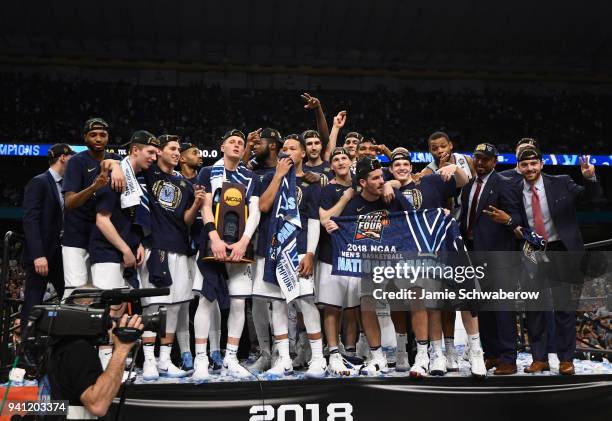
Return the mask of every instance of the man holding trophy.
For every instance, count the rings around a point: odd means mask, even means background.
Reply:
[[[259,200],[260,180],[239,161],[245,149],[245,135],[238,130],[230,130],[223,136],[221,150],[223,157],[212,166],[203,168],[198,175],[198,183],[204,187],[205,197],[201,210],[204,226],[198,263],[195,273],[194,290],[200,293],[199,305],[194,320],[196,351],[193,379],[197,381],[206,379],[209,375],[206,348],[211,317],[217,299],[222,307],[225,297],[229,296],[229,308],[227,349],[223,363],[223,371],[228,375],[239,378],[246,378],[252,376],[250,372],[239,364],[237,357],[238,348],[245,321],[245,299],[252,294],[251,262],[253,261],[253,250],[250,241],[260,221]]]

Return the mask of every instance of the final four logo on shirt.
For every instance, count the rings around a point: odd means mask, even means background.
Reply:
[[[153,188],[153,192],[159,203],[163,207],[175,210],[180,203],[182,197],[182,193],[180,188],[170,182],[162,180],[155,181]]]
[[[364,215],[358,215],[356,230],[354,238],[356,241],[364,239],[368,239],[381,242],[384,227],[389,225],[388,210],[377,210]]]

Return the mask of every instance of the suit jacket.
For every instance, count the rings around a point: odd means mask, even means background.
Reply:
[[[23,225],[25,236],[25,245],[23,255],[24,263],[31,263],[38,257],[52,258],[56,252],[61,251],[60,238],[63,221],[63,213],[56,183],[50,172],[48,171],[36,176],[26,185],[23,202],[24,215],[23,220]]]
[[[511,180],[512,182],[516,182],[523,179],[522,175],[516,171],[516,168],[511,168],[506,170],[498,172],[498,174]]]
[[[576,184],[569,175],[551,175],[542,173],[543,182],[547,201],[552,220],[563,244],[568,251],[579,251],[584,250],[584,245],[582,236],[577,221],[576,206],[579,200],[590,201],[598,199],[603,196],[603,191],[599,182],[586,180],[584,186]],[[522,215],[523,221],[522,225],[528,227],[528,221],[522,197],[523,182],[522,179],[517,184],[521,190],[521,204],[520,208]]]
[[[517,183],[512,183],[510,179],[501,176],[494,170],[482,187],[482,191],[479,201],[472,230],[474,251],[512,251],[517,249],[517,245],[513,230],[522,219],[519,200],[521,199]],[[463,237],[467,239],[467,233],[469,213],[469,194],[477,178],[473,178],[462,190],[461,195],[462,210],[460,220],[460,225]],[[503,210],[511,216],[514,222],[511,228],[496,222],[482,212],[490,205]]]

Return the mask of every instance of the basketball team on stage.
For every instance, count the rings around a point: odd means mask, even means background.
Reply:
[[[68,297],[75,288],[170,288],[170,295],[142,299],[144,314],[167,308],[166,335],[159,338],[159,354],[155,356],[156,333],[143,333],[143,379],[192,376],[195,381],[204,381],[218,371],[241,380],[260,375],[278,379],[302,367],[307,377],[364,375],[373,376],[390,371],[389,355],[382,350],[381,319],[385,317],[360,278],[332,275],[332,237],[338,226],[333,217],[366,214],[377,210],[402,211],[444,208],[458,221],[466,248],[477,264],[478,252],[519,251],[523,229],[528,229],[545,238],[549,252],[579,252],[585,250],[576,217],[577,203],[601,198],[603,192],[587,156],[581,160],[582,179],[577,183],[566,175],[551,175],[544,173],[542,155],[534,138],[520,139],[516,145],[517,168],[496,172],[497,148],[489,142],[478,143],[471,157],[453,151],[452,139],[444,132],[434,132],[427,140],[433,160],[419,173],[412,167],[409,150],[399,147],[393,150],[355,131],[340,134],[349,118],[344,110],[335,116],[330,131],[319,100],[304,93],[305,108],[316,114],[317,129],[283,137],[275,128],[258,129],[246,134],[236,129],[227,131],[220,140],[221,159],[204,168],[198,147],[172,134],[156,135],[144,130],[134,131],[124,157],[105,151],[112,128],[101,118],[87,119],[82,130],[86,150],[76,154],[67,144],[56,144],[48,152],[49,169],[28,182],[24,197],[24,214],[26,281],[22,326],[32,306],[40,304],[50,281],[60,296]],[[463,357],[458,355],[453,341],[456,310],[424,302],[408,311],[389,312],[396,335],[395,370],[417,378],[458,370],[460,357],[468,361],[472,376],[516,374],[516,314],[511,311],[478,311],[474,308],[459,312],[468,337]],[[289,173],[294,179],[301,228],[297,237],[299,280],[297,298],[288,300],[280,286],[263,279],[275,202]],[[526,312],[533,363],[523,370],[529,374],[552,370],[548,355],[555,360],[554,369],[564,376],[574,374],[576,313],[554,303],[560,298],[552,292],[550,310]],[[243,185],[247,215],[241,237],[228,245],[216,227],[221,188],[229,182]],[[553,253],[548,262],[538,264],[537,280],[553,284],[573,284],[581,274],[566,265],[561,253]],[[510,284],[519,282],[518,258],[488,260],[487,275]],[[236,357],[246,323],[259,346],[258,359],[241,364]],[[226,353],[220,355],[221,309],[228,309]],[[103,369],[113,356],[111,343],[98,348]],[[411,288],[436,290],[435,279],[417,279]],[[407,351],[409,326],[416,341],[416,355],[410,363]],[[183,361],[175,366],[170,356],[176,338]],[[125,305],[112,307],[115,317],[126,311]],[[385,154],[390,164],[384,168],[376,157]],[[195,349],[191,348],[189,323],[193,323]],[[189,310],[194,298],[198,302],[195,314]],[[253,247],[253,259],[244,258]]]

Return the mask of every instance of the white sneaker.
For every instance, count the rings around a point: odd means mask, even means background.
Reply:
[[[429,374],[433,376],[444,376],[446,373],[446,367],[447,363],[446,358],[443,352],[440,350],[432,353],[432,358],[430,362]]]
[[[416,353],[414,365],[410,368],[410,377],[420,378],[427,376],[429,364],[429,357],[428,352],[425,351]]]
[[[395,370],[398,372],[405,372],[409,371],[410,367],[408,357],[408,353],[405,351],[397,351],[396,354],[396,363]]]
[[[364,334],[360,334],[358,341],[356,345],[356,352],[359,357],[365,360],[366,359],[370,356],[370,348],[368,343]]]
[[[549,365],[551,370],[558,371],[560,362],[556,353],[549,353],[548,355],[548,359]]]
[[[240,364],[236,356],[237,355],[226,355],[223,362],[223,368],[222,373],[229,376],[241,379],[252,378],[253,376],[247,369]]]
[[[195,381],[203,381],[207,380],[210,376],[208,369],[209,367],[209,361],[207,356],[205,352],[197,354],[194,360],[194,371],[191,378]]]
[[[464,347],[462,357],[464,361],[469,361],[470,344],[469,339]]]
[[[344,359],[340,353],[334,353],[329,355],[329,361],[327,370],[330,375],[337,376],[352,376],[355,372],[353,365]]]
[[[137,376],[136,371],[132,371],[130,376],[129,374],[130,374],[129,370],[124,370],[122,377],[122,383],[125,383],[128,378],[128,375],[129,375],[130,382],[137,378],[135,377]]]
[[[274,363],[271,368],[264,373],[267,376],[277,377],[281,377],[293,374],[293,366],[292,361],[290,358],[279,356]]]
[[[445,353],[446,361],[446,368],[448,372],[455,372],[459,371],[458,356],[456,349],[453,345],[447,349]]]
[[[272,365],[272,360],[270,355],[266,353],[261,353],[258,359],[247,367],[250,371],[260,373],[264,372],[270,369]]]
[[[364,374],[370,377],[377,376],[383,373],[388,373],[388,366],[386,358],[383,353],[382,358],[371,358],[360,370],[360,374]]]
[[[484,360],[483,352],[481,348],[475,349],[470,349],[469,357],[469,361],[471,366],[471,370],[472,376],[482,378],[486,377],[487,372]]]
[[[151,381],[159,379],[159,374],[155,358],[145,358],[143,365],[143,380],[147,381]]]
[[[320,378],[325,377],[326,373],[327,366],[327,362],[325,358],[321,357],[322,358],[314,358],[309,361],[308,364],[309,367],[305,374],[305,377],[310,378]]]
[[[177,378],[181,378],[187,376],[187,372],[179,368],[172,363],[171,360],[159,360],[158,365],[158,371],[161,377]]]

